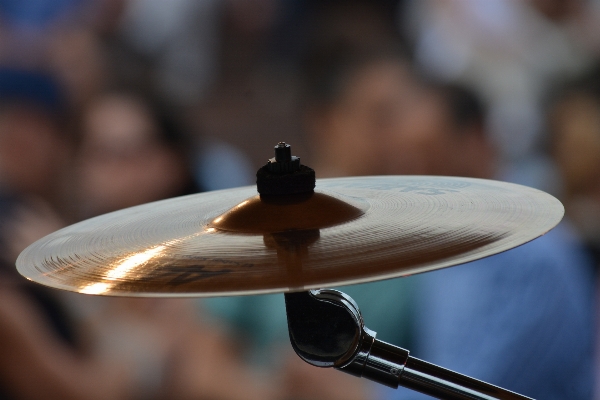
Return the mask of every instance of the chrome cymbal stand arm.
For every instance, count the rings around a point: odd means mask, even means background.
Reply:
[[[359,377],[363,377],[393,388],[404,386],[440,399],[451,400],[489,400],[493,399],[512,400],[524,400],[529,398],[501,388],[446,369],[410,356],[409,351],[376,339],[376,333],[365,327],[357,305],[350,297],[339,291],[327,289],[306,292],[286,293],[285,298],[290,338],[293,348],[302,359],[310,364],[321,367],[333,367],[339,370]]]

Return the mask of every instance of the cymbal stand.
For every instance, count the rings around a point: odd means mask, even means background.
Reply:
[[[401,385],[441,399],[456,400],[525,399],[529,398],[420,360],[409,355],[409,351],[376,339],[376,333],[365,327],[358,306],[350,297],[336,290],[323,289],[304,292],[286,293],[285,297],[289,334],[293,348],[301,358],[310,364],[321,367],[332,367],[359,377],[363,377],[394,388]],[[292,156],[290,145],[280,141],[274,148],[275,157],[257,171],[257,189],[262,199],[286,196],[304,196],[313,192],[315,187],[315,171],[300,163],[300,158]],[[315,228],[304,231],[293,229],[282,232],[272,232],[265,236],[265,243],[273,241],[281,264],[285,265],[287,273],[292,277],[302,271],[302,260],[306,255],[311,244],[319,239],[319,230]]]
[[[339,370],[359,377],[363,377],[393,388],[398,388],[399,385],[421,392],[439,399],[454,400],[481,400],[500,399],[504,400],[533,399],[472,378],[410,356],[409,351],[376,339],[376,333],[365,327],[358,306],[350,297],[340,291],[329,289],[321,289],[305,292],[285,293],[285,299],[289,333],[292,346],[298,355],[309,364],[320,367],[333,367]]]

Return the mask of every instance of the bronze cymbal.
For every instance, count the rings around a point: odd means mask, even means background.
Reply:
[[[543,192],[519,185],[482,179],[424,176],[380,176],[318,180],[314,194],[261,200],[254,187],[231,189],[175,198],[134,207],[93,218],[59,230],[34,243],[21,253],[17,261],[18,271],[29,279],[51,287],[84,293],[125,296],[211,296],[296,291],[404,276],[468,262],[513,248],[544,234],[559,222],[565,210],[557,199]]]

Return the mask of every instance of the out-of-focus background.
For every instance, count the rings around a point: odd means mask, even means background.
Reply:
[[[187,194],[253,184],[256,170],[268,160],[276,143],[283,140],[321,177],[391,174],[457,175],[505,180],[540,188],[558,197],[566,207],[566,219],[553,233],[515,250],[471,264],[414,277],[343,288],[359,303],[367,325],[382,339],[409,348],[417,356],[538,399],[600,399],[595,387],[600,368],[595,355],[600,332],[597,328],[596,273],[600,258],[600,0],[0,0],[0,399],[421,399],[407,390],[388,390],[338,372],[306,366],[290,351],[282,295],[206,300],[109,299],[56,292],[28,283],[15,272],[14,261],[21,250],[43,235],[82,219],[142,203]]]

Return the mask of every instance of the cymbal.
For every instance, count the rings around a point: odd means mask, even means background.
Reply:
[[[421,176],[377,176],[318,180],[314,194],[278,197],[274,200],[260,199],[254,186],[203,193],[155,202],[110,213],[72,225],[42,238],[23,251],[16,262],[19,272],[29,279],[51,287],[84,293],[124,296],[213,296],[297,291],[405,276],[468,262],[513,248],[544,234],[559,222],[564,212],[562,204],[555,198],[538,190],[505,182],[468,178]]]

